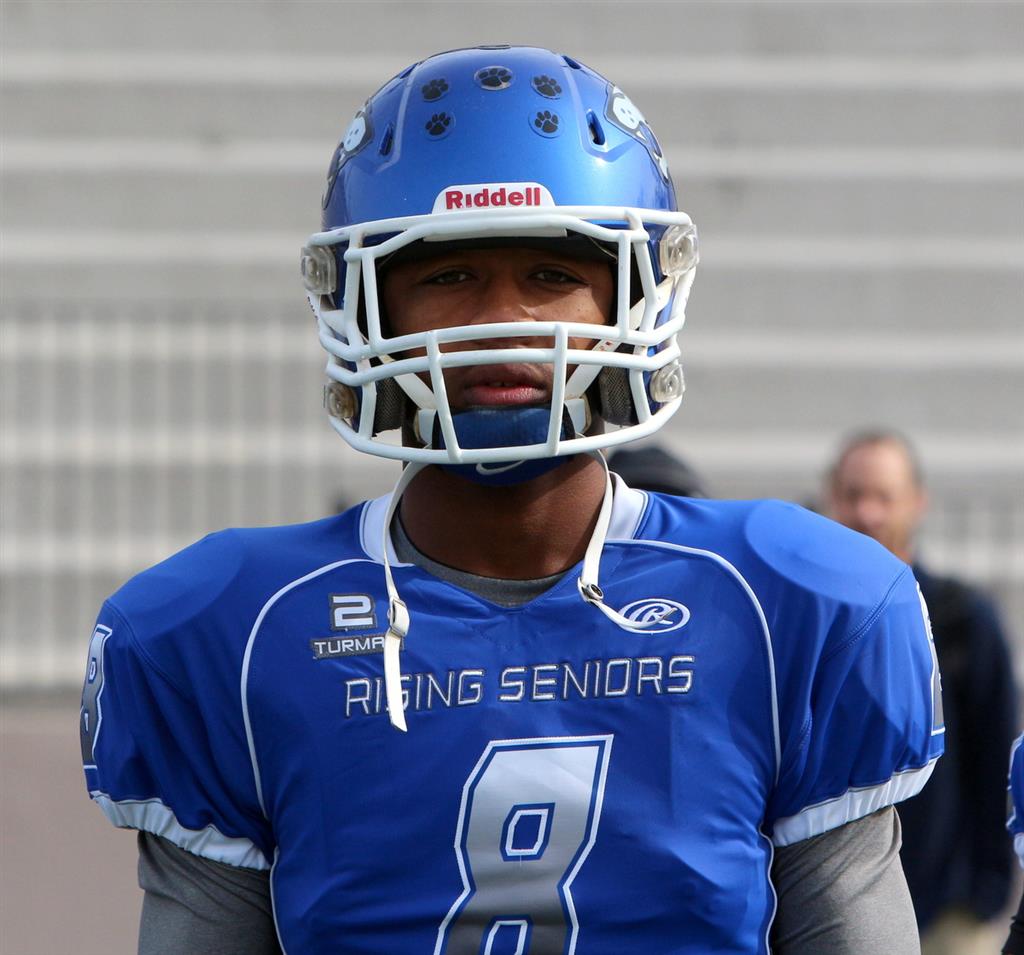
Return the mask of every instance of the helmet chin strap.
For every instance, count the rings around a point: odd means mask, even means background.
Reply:
[[[388,629],[385,636],[383,655],[386,700],[391,726],[403,732],[407,731],[404,707],[400,653],[411,624],[410,614],[396,587],[388,555],[390,542],[390,528],[402,495],[419,472],[428,465],[421,463],[412,463],[406,466],[393,491],[383,525],[382,553],[388,598]],[[606,460],[600,451],[588,452],[600,461],[604,470],[605,486],[602,502],[595,528],[586,550],[577,584],[577,590],[584,601],[598,609],[604,616],[624,629],[634,632],[643,632],[656,626],[673,610],[669,609],[657,617],[642,622],[630,620],[604,603],[604,595],[599,583],[600,560],[612,515],[613,488]],[[559,464],[561,458],[550,459]]]
[[[456,413],[451,418],[455,439],[460,449],[494,449],[542,445],[548,440],[551,423],[551,407],[545,406],[478,408]],[[447,464],[439,466],[476,483],[491,486],[507,486],[533,479],[563,464],[567,458],[558,456],[466,464]],[[580,435],[585,431],[588,414],[585,398],[565,401],[560,424],[559,441],[565,441]],[[447,447],[440,418],[434,410],[420,410],[417,423],[420,435],[429,435],[429,448],[443,450]]]
[[[411,622],[406,604],[400,598],[393,577],[388,555],[390,543],[390,527],[402,495],[413,479],[426,465],[419,463],[410,463],[404,469],[393,491],[383,525],[383,542],[382,552],[388,599],[388,629],[385,636],[383,655],[386,699],[391,725],[402,732],[407,732],[401,686],[401,674],[399,654]]]
[[[595,529],[586,549],[576,588],[585,602],[596,607],[603,615],[623,629],[637,633],[642,633],[655,627],[674,611],[670,608],[657,615],[643,621],[631,620],[605,604],[603,591],[599,585],[600,560],[612,515],[613,487],[606,459],[601,451],[591,452],[603,465],[605,480],[605,490]]]

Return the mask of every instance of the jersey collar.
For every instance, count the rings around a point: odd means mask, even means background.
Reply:
[[[648,498],[647,493],[628,487],[621,477],[612,472],[613,502],[607,540],[631,540],[635,538],[647,508]],[[364,503],[360,517],[360,543],[363,551],[373,561],[383,564],[383,525],[392,497],[390,493]],[[393,566],[409,566],[398,559],[390,532],[387,543],[387,561]]]

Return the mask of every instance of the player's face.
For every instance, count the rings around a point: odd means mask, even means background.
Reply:
[[[399,335],[457,326],[506,322],[540,322],[559,321],[600,325],[608,323],[615,291],[611,264],[543,250],[520,247],[450,250],[429,258],[394,264],[386,269],[382,282],[382,300],[392,334]],[[449,403],[453,411],[476,407],[543,404],[550,401],[553,376],[551,365],[511,363],[445,369],[445,380]],[[552,339],[528,336],[504,339],[484,339],[450,344],[445,349],[552,347]],[[570,348],[592,348],[591,339],[569,338]]]
[[[893,442],[878,442],[860,446],[849,452],[839,466],[830,490],[831,516],[839,522],[875,539],[905,561],[911,559],[913,536],[924,512],[926,502],[924,493],[915,480],[911,464],[903,448]]]

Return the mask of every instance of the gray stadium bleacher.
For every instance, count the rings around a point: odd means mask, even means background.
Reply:
[[[304,520],[387,487],[396,468],[354,455],[330,432],[320,407],[321,356],[297,274],[298,248],[317,224],[322,180],[333,144],[360,103],[382,79],[426,52],[479,42],[529,42],[565,49],[614,78],[640,103],[665,144],[682,204],[702,229],[703,255],[683,337],[689,388],[686,403],[663,437],[703,472],[718,495],[811,498],[840,432],[865,423],[894,423],[918,439],[933,488],[934,512],[925,544],[932,561],[992,587],[1012,621],[1024,619],[1024,7],[1009,3],[393,3],[127,4],[90,2],[3,3],[3,302],[0,348],[0,571],[3,686],[77,683],[93,615],[103,596],[131,573],[218,526]]]

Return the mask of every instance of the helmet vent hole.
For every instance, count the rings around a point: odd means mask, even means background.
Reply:
[[[390,155],[393,146],[394,138],[394,128],[393,124],[389,124],[385,130],[380,143],[379,150],[379,154],[384,157]]]
[[[606,141],[604,130],[600,120],[593,110],[588,110],[586,116],[587,120],[587,124],[592,142],[596,145],[603,146]]]
[[[575,60],[568,56],[563,56],[563,60],[571,69],[580,70],[582,65]]]

